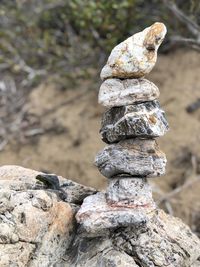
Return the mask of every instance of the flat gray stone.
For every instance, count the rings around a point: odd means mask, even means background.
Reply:
[[[132,178],[120,177],[122,178],[109,179],[109,184],[106,190],[106,197],[107,201],[109,204],[113,204],[119,207],[121,206],[128,205],[129,207],[148,206],[152,206],[154,203],[152,196],[152,190],[146,178]]]
[[[151,101],[138,104],[125,106],[121,107],[114,107],[105,112],[102,119],[102,126],[100,132],[102,136],[102,140],[107,143],[112,143],[117,142],[124,139],[135,137],[153,137],[151,138],[162,136],[165,134],[169,127],[166,119],[164,111],[160,107],[159,102],[155,100],[156,101]]]
[[[107,146],[101,151],[96,155],[95,164],[98,168],[101,173],[106,177],[111,178],[118,176],[123,176],[148,177],[154,177],[163,175],[165,172],[165,168],[167,160],[164,153],[160,151],[158,145],[154,139],[142,139],[137,138],[133,139],[129,139],[121,141],[116,144],[112,144]]]
[[[132,104],[140,102],[144,102],[154,100],[158,98],[160,93],[159,94],[159,90],[156,85],[151,82],[148,80],[143,78],[137,79],[125,79],[123,80],[114,78],[112,79],[108,79],[103,82],[101,86],[99,91],[98,102],[104,106],[109,107],[119,106],[123,106]]]
[[[84,230],[91,236],[100,236],[107,235],[109,230],[120,227],[124,227],[132,225],[139,226],[144,226],[147,222],[147,213],[151,212],[155,209],[155,205],[143,206],[134,206],[129,207],[129,205],[118,206],[114,204],[112,205],[107,203],[106,199],[105,194],[100,192],[94,195],[85,198],[81,207],[77,213],[76,218],[78,222]]]

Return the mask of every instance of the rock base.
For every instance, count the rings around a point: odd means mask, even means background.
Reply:
[[[115,208],[107,205],[105,199],[105,194],[101,193],[86,198],[81,209],[80,206],[84,197],[95,193],[95,190],[73,182],[57,175],[60,187],[53,190],[51,184],[38,183],[36,178],[39,174],[47,178],[53,178],[45,174],[17,166],[5,166],[0,168],[0,266],[5,267],[17,266],[22,267],[26,266],[35,267],[41,266],[46,267],[52,266],[61,267],[95,267],[99,266],[108,267],[137,267],[141,266],[156,267],[200,267],[200,262],[196,260],[200,257],[200,241],[182,221],[167,214],[161,210],[154,209],[148,213],[146,208],[141,208],[139,212],[146,215],[137,219],[139,209]],[[75,214],[78,209],[78,217],[90,226],[92,221],[94,226],[99,222],[105,226],[109,222],[112,226],[116,221],[111,221],[120,215],[121,220],[126,221],[128,217],[132,219],[133,224],[126,227],[109,228],[108,235],[91,237],[82,233],[81,226],[76,224]],[[60,193],[63,189],[65,193],[65,198],[60,198]],[[97,230],[103,230],[99,226]]]
[[[80,223],[83,230],[84,231],[91,236],[102,236],[108,233],[112,229],[120,227],[127,227],[131,225],[139,226],[139,225],[144,227],[148,220],[147,213],[151,213],[156,208],[154,203],[152,201],[148,204],[143,205],[125,204],[115,203],[109,204],[106,199],[106,195],[100,192],[94,195],[85,198],[83,203],[80,209],[76,215],[76,218],[79,224]]]
[[[200,262],[195,260],[200,256],[200,241],[183,222],[179,219],[166,214],[163,210],[158,209],[148,215],[148,221],[145,227],[140,226],[140,227],[133,226],[115,229],[115,231],[111,231],[109,236],[96,238],[81,238],[77,236],[76,240],[74,242],[74,248],[72,245],[70,252],[74,250],[79,253],[70,253],[73,255],[68,262],[70,267],[95,267],[100,266],[111,267],[137,267],[141,266],[156,267],[199,267]]]

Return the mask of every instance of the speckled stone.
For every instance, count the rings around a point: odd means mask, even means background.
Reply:
[[[108,78],[114,77],[121,78],[135,78],[142,77],[150,72],[154,66],[156,62],[157,58],[157,51],[165,36],[167,31],[165,25],[162,23],[157,22],[140,32],[135,34],[116,46],[111,52],[107,62],[101,72],[101,79],[104,80]]]
[[[154,202],[152,196],[152,190],[146,178],[126,177],[119,177],[121,178],[117,178],[111,179],[109,180],[109,184],[106,190],[106,198],[108,203],[119,207],[122,206],[136,207],[141,206],[146,206],[153,205]]]

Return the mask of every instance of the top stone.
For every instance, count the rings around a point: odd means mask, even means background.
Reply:
[[[103,68],[100,75],[102,80],[109,78],[137,78],[142,77],[150,72],[154,66],[156,62],[157,58],[157,51],[163,40],[165,36],[167,31],[165,25],[162,23],[156,22],[151,26],[138,33],[135,34],[119,44],[112,50],[107,62],[107,63]]]

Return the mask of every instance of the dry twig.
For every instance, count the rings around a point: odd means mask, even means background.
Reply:
[[[180,43],[186,45],[188,45],[197,50],[200,51],[200,26],[188,16],[185,14],[184,14],[182,10],[180,10],[174,2],[166,0],[163,0],[163,1],[166,6],[176,17],[179,21],[185,25],[193,37],[194,38],[187,38],[182,36],[176,35],[171,37],[170,39],[172,43]]]
[[[173,190],[165,195],[159,199],[158,204],[159,205],[163,202],[170,199],[171,198],[172,198],[178,194],[179,193],[193,185],[195,183],[200,181],[200,176],[196,176],[196,177],[188,181],[187,181],[182,185]]]

